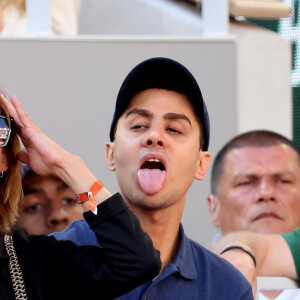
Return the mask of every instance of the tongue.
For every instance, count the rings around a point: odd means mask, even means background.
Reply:
[[[139,184],[141,188],[146,194],[150,194],[151,195],[157,193],[162,187],[164,183],[166,175],[166,171],[162,171],[158,169],[148,169],[144,168],[146,169],[140,169],[138,172],[138,178]]]

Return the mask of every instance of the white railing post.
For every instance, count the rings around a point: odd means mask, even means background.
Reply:
[[[51,24],[50,20],[51,16],[51,5],[50,0],[26,0],[27,27],[27,31],[28,35],[50,35],[51,33]]]
[[[228,35],[229,17],[228,0],[202,0],[202,8],[203,30],[203,35]]]

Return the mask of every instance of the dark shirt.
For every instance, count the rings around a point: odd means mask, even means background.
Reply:
[[[24,277],[27,293],[29,299],[111,299],[120,295],[149,280],[158,274],[161,264],[159,257],[159,252],[154,249],[151,239],[141,228],[138,220],[125,204],[118,193],[108,200],[99,205],[97,216],[90,212],[84,214],[85,219],[93,231],[102,247],[95,247],[89,246],[79,247],[70,241],[58,241],[53,237],[38,235],[28,235],[24,229],[18,229],[14,231],[13,238],[16,250]],[[0,238],[0,299],[14,299],[8,264],[8,256],[5,249],[2,234]]]
[[[298,283],[300,287],[300,228],[297,228],[293,231],[295,232],[290,233],[282,234],[283,237],[286,241],[289,247],[293,257],[297,273],[298,277]]]
[[[136,288],[125,295],[121,296],[118,300],[164,300],[168,299],[177,300],[199,300],[203,299],[218,300],[246,300],[253,299],[252,290],[250,285],[243,275],[228,262],[214,254],[186,236],[181,224],[179,233],[180,245],[178,252],[175,258],[163,271],[154,282],[150,281]],[[58,239],[69,239],[80,245],[97,244],[94,233],[89,228],[84,220],[80,220],[72,223],[67,229],[62,232],[53,234]]]

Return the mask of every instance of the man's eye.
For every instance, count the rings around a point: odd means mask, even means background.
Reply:
[[[239,186],[246,186],[251,184],[253,182],[249,181],[244,181],[240,182],[236,185]]]
[[[132,130],[136,129],[147,128],[147,126],[146,125],[138,124],[136,125],[131,126],[131,129],[134,129]]]
[[[77,205],[77,200],[74,198],[64,198],[63,201],[65,204],[70,205]]]
[[[24,210],[25,212],[30,214],[31,213],[35,213],[41,210],[42,209],[42,205],[39,203],[37,203],[26,207]]]
[[[288,184],[292,183],[292,181],[288,179],[280,179],[279,181],[281,182],[279,183]]]
[[[178,130],[172,127],[170,127],[166,129],[168,130],[168,131],[172,133],[176,133],[180,134],[181,132]]]

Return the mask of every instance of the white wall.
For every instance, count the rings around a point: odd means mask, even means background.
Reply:
[[[280,38],[278,34],[254,25],[237,23],[232,23],[230,27],[231,33],[237,35],[237,40],[238,96],[238,132],[243,132],[248,130],[261,128],[279,132],[292,139],[292,93],[290,81],[291,65],[291,47],[289,43]]]

